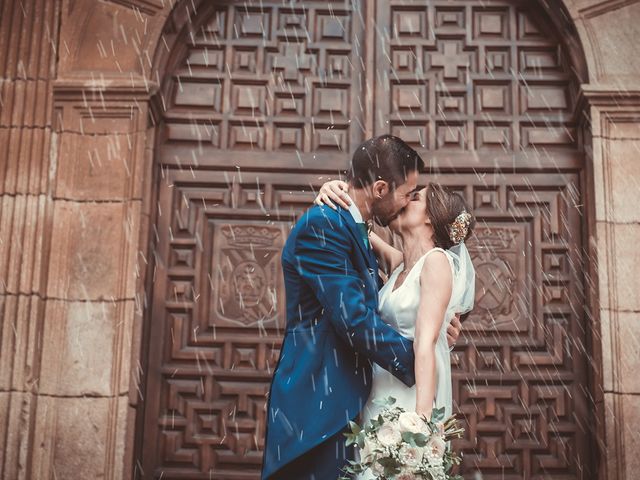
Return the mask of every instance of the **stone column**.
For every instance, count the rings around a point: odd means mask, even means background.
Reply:
[[[584,92],[590,106],[593,141],[593,175],[595,206],[595,236],[590,240],[596,252],[598,286],[598,308],[602,351],[602,388],[601,400],[604,404],[604,431],[605,455],[602,474],[606,473],[608,479],[636,479],[640,470],[640,437],[637,426],[640,421],[640,376],[637,371],[640,355],[640,254],[638,247],[640,240],[640,90],[611,89],[586,86]]]
[[[56,59],[59,32],[60,2],[53,0],[33,0],[25,2],[9,1],[0,4],[0,478],[31,479],[31,460],[33,449],[36,407],[43,398],[39,393],[39,353],[42,345],[41,330],[46,299],[46,279],[50,245],[48,232],[51,226],[53,206],[51,184],[49,173],[53,167],[55,136],[52,129],[52,82],[56,75]]]
[[[51,250],[42,335],[42,361],[38,391],[41,396],[37,409],[33,478],[49,478],[54,470],[59,478],[127,478],[131,473],[130,455],[125,452],[128,432],[133,433],[134,408],[137,391],[130,391],[130,374],[137,366],[132,361],[132,344],[138,344],[142,306],[136,299],[142,200],[142,169],[152,163],[145,162],[148,92],[147,85],[113,79],[102,84],[60,80],[54,84],[54,102],[57,161],[53,181],[53,210],[50,236]]]

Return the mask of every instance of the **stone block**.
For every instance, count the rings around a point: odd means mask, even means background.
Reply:
[[[624,223],[631,222],[640,222],[640,138],[635,140],[613,140],[609,142],[609,150],[610,156],[606,161],[610,177],[610,184],[612,205],[606,210],[611,221]]]
[[[34,397],[31,393],[17,392],[0,392],[0,439],[2,439],[2,447],[0,451],[0,478],[7,479],[26,479],[28,466],[26,459],[30,444],[31,438],[29,434],[32,421],[31,414],[31,405]]]
[[[0,295],[0,344],[0,390],[26,391],[32,391],[37,382],[38,376],[36,369],[37,362],[36,357],[40,347],[38,343],[39,337],[40,320],[43,312],[44,302],[38,295]]]
[[[616,290],[616,302],[613,308],[630,311],[640,311],[640,274],[640,256],[636,250],[640,236],[640,224],[614,224],[612,227],[615,238],[615,252],[613,260],[614,270],[611,274],[615,276],[615,282],[610,278],[610,288],[614,283]]]
[[[637,426],[640,422],[640,396],[634,395],[622,395],[622,402],[624,421],[621,426],[624,430],[622,434],[624,445],[625,467],[625,480],[637,480],[640,469],[640,434]]]
[[[591,43],[597,45],[596,51],[600,54],[600,72],[608,78],[614,78],[618,76],[631,76],[640,74],[640,62],[636,61],[637,40],[640,36],[640,24],[637,20],[640,15],[640,4],[632,3],[622,8],[596,8],[586,12],[589,16],[594,15],[593,17],[585,21],[586,27],[590,32]],[[600,2],[600,4],[610,3],[617,7],[618,2]]]
[[[640,122],[634,114],[628,117],[614,118],[608,125],[607,137],[612,140],[621,140],[640,141]]]
[[[83,82],[76,82],[69,92],[60,91],[56,103],[56,117],[55,128],[58,133],[75,133],[81,135],[108,135],[142,133],[146,132],[148,105],[146,100],[135,100],[129,93],[118,96],[116,87],[113,92],[98,90],[83,91],[84,86]],[[127,84],[120,78],[120,89],[127,89]],[[116,98],[105,99],[105,95],[114,94]]]
[[[19,195],[15,196],[3,195],[0,199],[0,294],[26,294],[41,293],[43,252],[46,238],[47,218],[47,211],[51,206],[51,200],[44,196]]]
[[[55,183],[55,197],[76,200],[127,200],[141,197],[141,170],[144,160],[144,133],[132,133],[112,135],[83,135],[62,132],[60,136],[60,140],[57,177]]]
[[[14,195],[23,194],[39,195],[48,193],[52,131],[48,128],[22,128],[13,127],[9,128],[0,128],[0,158],[4,159],[0,166],[0,194],[10,194]]]
[[[619,330],[617,333],[619,337],[619,351],[614,353],[619,366],[618,379],[619,392],[627,394],[640,394],[640,376],[638,370],[640,367],[640,313],[636,312],[617,312],[617,323]],[[640,423],[640,415],[635,419]]]
[[[39,392],[51,395],[77,396],[82,395],[107,396],[120,395],[128,391],[131,366],[131,357],[132,327],[134,320],[134,304],[132,300],[112,302],[73,302],[53,300],[47,300],[43,329],[42,364],[40,373]]]
[[[615,274],[614,269],[614,264],[615,256],[613,236],[613,225],[603,221],[596,221],[596,237],[590,240],[595,243],[597,259],[589,259],[593,262],[597,261],[596,270],[598,288],[599,302],[602,308],[607,309],[613,308],[610,302],[616,296],[610,290],[610,278],[614,278]]]
[[[59,73],[61,77],[80,73],[93,72],[98,78],[101,72],[129,72],[142,75],[145,58],[144,51],[148,40],[146,34],[148,27],[146,18],[135,11],[110,2],[96,2],[89,0],[74,1],[74,8],[63,12],[62,19],[60,45],[70,45],[70,48],[60,49],[59,66]]]
[[[124,444],[127,426],[127,404],[126,397],[105,398],[72,398],[38,397],[37,418],[33,446],[32,479],[50,479],[55,471],[55,478],[74,479],[95,479],[102,478],[117,479],[124,478],[128,473],[123,471]]]
[[[604,436],[603,443],[605,448],[603,453],[604,461],[606,465],[607,479],[616,479],[620,478],[620,467],[617,462],[618,450],[619,445],[617,441],[618,436],[624,422],[621,411],[621,400],[619,395],[614,393],[604,393]]]
[[[51,257],[47,289],[48,297],[71,300],[109,300],[133,299],[135,294],[136,274],[135,261],[139,245],[140,201],[116,203],[79,203],[59,200],[54,202],[54,214],[51,244]]]
[[[2,106],[0,110],[0,127],[51,127],[52,109],[52,103],[50,97],[50,86],[48,81],[44,80],[29,80],[0,81],[0,98]]]
[[[614,357],[612,337],[618,336],[618,332],[615,332],[612,325],[612,316],[610,311],[604,308],[599,311],[602,348],[602,377],[603,383],[602,387],[605,392],[610,392],[614,391],[614,385],[617,380],[617,373],[614,363]]]

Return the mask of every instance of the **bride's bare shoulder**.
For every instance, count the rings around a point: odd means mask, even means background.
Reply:
[[[436,282],[441,283],[451,280],[452,275],[450,263],[448,258],[446,252],[438,248],[431,251],[426,255],[421,272],[421,280],[428,283]]]

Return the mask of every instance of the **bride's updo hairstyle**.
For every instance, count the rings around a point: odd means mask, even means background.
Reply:
[[[475,220],[465,200],[460,194],[451,191],[447,188],[441,185],[433,183],[428,184],[426,194],[427,210],[427,214],[431,222],[434,233],[433,240],[436,246],[446,250],[469,238],[475,225]]]

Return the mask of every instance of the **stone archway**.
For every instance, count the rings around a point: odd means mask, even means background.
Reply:
[[[4,2],[0,8],[0,142],[4,154],[0,169],[0,237],[0,304],[2,323],[0,358],[0,437],[3,441],[0,475],[12,478],[84,477],[127,478],[140,472],[134,444],[144,433],[141,411],[145,376],[156,374],[145,369],[149,338],[143,327],[151,325],[148,293],[155,273],[146,269],[152,257],[149,239],[155,237],[153,176],[163,177],[153,162],[156,128],[146,122],[150,111],[161,119],[162,104],[151,100],[166,73],[174,69],[169,60],[180,61],[178,27],[202,8],[205,0],[105,0],[101,1],[33,0],[26,2]],[[591,390],[597,416],[597,478],[633,478],[640,465],[637,434],[631,427],[640,414],[640,385],[637,374],[638,298],[638,258],[628,255],[628,248],[640,235],[637,153],[640,119],[640,58],[635,54],[640,2],[610,0],[546,1],[538,2],[561,35],[573,67],[585,62],[588,68],[576,68],[580,84],[577,111],[584,111],[586,157],[584,173],[579,175],[587,221],[582,243],[591,261],[585,266],[587,335],[593,351]],[[305,202],[295,193],[284,198],[294,209]],[[364,124],[366,134],[374,134],[375,120]],[[450,172],[457,166],[438,161],[438,166]]]
[[[469,437],[459,445],[467,453],[463,471],[481,470],[486,477],[564,475],[568,478],[589,478],[594,473],[590,399],[583,387],[589,381],[583,265],[582,205],[585,157],[579,86],[585,65],[571,65],[567,59],[576,51],[554,33],[549,20],[516,2],[497,1],[481,6],[462,1],[411,7],[402,2],[380,2],[373,11],[354,1],[354,11],[312,3],[297,8],[263,1],[259,6],[225,4],[178,12],[164,31],[174,49],[161,49],[167,68],[157,101],[157,197],[155,259],[149,323],[148,379],[142,435],[158,442],[146,442],[140,457],[145,474],[256,477],[261,458],[264,395],[277,357],[282,318],[278,255],[289,224],[308,205],[322,177],[344,166],[354,146],[369,135],[389,132],[402,136],[422,152],[432,165],[430,175],[464,193],[484,223],[472,248],[479,272],[478,308],[467,324],[468,337],[456,352],[456,399],[466,417]]]

